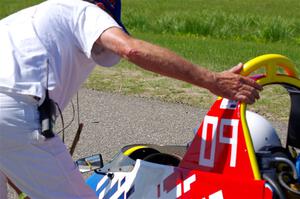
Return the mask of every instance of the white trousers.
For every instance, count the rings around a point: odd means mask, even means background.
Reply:
[[[39,116],[37,108],[37,101],[33,98],[29,96],[2,92],[0,95],[0,199],[6,199],[7,191],[6,180],[5,176],[9,178],[16,186],[24,192],[32,199],[95,199],[96,195],[85,183],[83,178],[74,163],[69,153],[59,137],[45,139],[39,132],[40,127],[39,122]]]

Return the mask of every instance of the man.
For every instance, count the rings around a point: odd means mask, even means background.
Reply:
[[[48,90],[50,97],[63,110],[80,86],[92,71],[96,64],[103,66],[112,66],[118,63],[120,57],[125,59],[147,70],[191,83],[209,90],[216,95],[235,100],[239,100],[250,104],[259,98],[258,91],[262,89],[254,80],[238,75],[243,66],[240,64],[229,71],[217,73],[195,65],[168,50],[130,36],[121,22],[120,14],[121,8],[120,0],[98,0],[87,2],[79,0],[49,0],[38,5],[25,9],[5,18],[0,21],[0,41],[1,45],[0,56],[0,165],[0,198],[5,198],[5,176],[9,178],[13,183],[31,198],[64,198],[76,199],[83,198],[95,198],[95,194],[86,186],[64,145],[59,138],[45,133],[41,120],[44,116],[40,110],[45,101],[49,101]]]

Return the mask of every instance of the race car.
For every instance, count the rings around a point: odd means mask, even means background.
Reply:
[[[278,84],[284,87],[290,96],[291,104],[287,134],[287,144],[283,147],[275,130],[267,120],[258,114],[247,110],[246,104],[219,97],[213,104],[196,131],[195,136],[192,141],[183,146],[163,146],[147,144],[135,144],[123,147],[109,163],[103,165],[101,155],[97,155],[79,159],[76,162],[82,172],[93,171],[86,182],[95,192],[98,197],[106,199],[111,198],[118,199],[135,198],[140,199],[144,198],[151,199],[175,198],[196,199],[222,199],[247,198],[251,199],[294,198],[300,198],[299,174],[300,168],[300,159],[297,152],[300,146],[300,80],[295,66],[287,57],[276,54],[266,54],[253,59],[246,63],[241,75],[250,76],[263,86]]]

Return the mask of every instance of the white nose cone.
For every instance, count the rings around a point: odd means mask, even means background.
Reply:
[[[279,138],[275,130],[270,123],[265,118],[258,114],[250,111],[246,111],[246,119],[251,136],[255,151],[256,152],[262,149],[263,147],[270,146],[274,147],[275,146],[281,146],[281,143]]]

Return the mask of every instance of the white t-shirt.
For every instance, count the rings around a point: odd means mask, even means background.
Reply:
[[[98,55],[92,54],[92,49],[95,42],[100,35],[106,30],[111,27],[121,27],[108,14],[96,6],[92,4],[79,0],[48,0],[38,5],[25,9],[5,18],[0,21],[0,91],[9,92],[14,92],[29,95],[37,96],[43,99],[45,95],[45,88],[50,89],[50,97],[59,104],[60,108],[64,108],[94,68],[96,64],[103,66],[111,66],[116,64],[121,60],[119,56],[99,46],[97,49]]]

